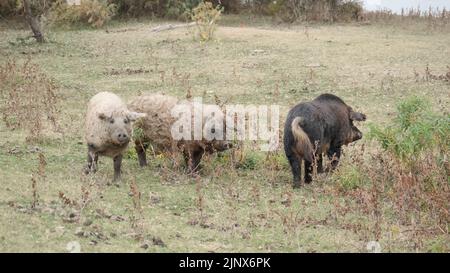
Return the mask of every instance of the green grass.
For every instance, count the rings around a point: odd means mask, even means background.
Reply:
[[[323,92],[332,92],[343,98],[351,106],[366,113],[370,121],[383,124],[391,117],[399,100],[411,95],[428,96],[435,110],[448,110],[450,90],[448,82],[438,80],[426,81],[422,79],[427,64],[435,74],[446,74],[450,52],[450,36],[439,32],[419,32],[393,27],[347,25],[273,26],[266,20],[250,27],[234,17],[224,17],[224,24],[218,28],[215,41],[204,43],[194,41],[191,31],[184,29],[155,33],[150,32],[151,27],[164,22],[138,21],[114,21],[107,31],[87,29],[57,30],[51,32],[48,43],[39,46],[31,40],[18,40],[29,35],[29,30],[0,24],[0,64],[9,59],[23,61],[29,58],[40,65],[60,86],[59,93],[63,99],[60,120],[64,135],[50,133],[43,143],[26,144],[24,131],[9,131],[0,121],[0,252],[64,252],[69,241],[79,241],[83,252],[269,252],[365,252],[367,242],[374,240],[372,219],[356,211],[341,215],[336,206],[354,202],[347,198],[330,195],[332,184],[328,176],[324,175],[310,185],[294,191],[291,186],[291,174],[282,150],[270,164],[262,152],[249,152],[245,167],[233,168],[230,160],[232,152],[227,152],[222,159],[215,155],[202,161],[205,168],[200,179],[187,178],[179,169],[161,168],[168,160],[154,158],[148,168],[141,169],[133,155],[123,162],[124,176],[120,187],[107,185],[112,178],[112,159],[100,158],[99,173],[91,177],[81,175],[86,156],[83,123],[87,101],[98,91],[112,91],[127,100],[139,94],[161,92],[182,97],[190,87],[194,96],[202,96],[206,102],[214,102],[214,95],[231,103],[281,105],[282,122],[289,108],[300,101],[310,100]],[[425,236],[419,248],[411,243],[413,236],[406,226],[399,224],[386,205],[383,209],[383,231],[380,241],[384,251],[449,251],[449,233]],[[69,223],[65,221],[73,209],[63,205],[57,194],[62,191],[71,200],[81,202],[81,187],[91,182],[91,201],[82,212],[79,222]],[[38,146],[47,158],[46,179],[38,182],[39,205],[37,210],[29,210],[32,201],[31,176],[38,169],[38,154],[30,151],[33,146]],[[142,215],[134,209],[128,184],[134,177],[141,193]],[[123,217],[123,221],[98,215],[100,211]],[[131,215],[142,217],[137,223],[140,228],[132,228]],[[363,140],[346,150],[351,152],[367,141]],[[88,237],[80,237],[75,234],[80,226]],[[160,238],[166,246],[152,243],[153,238]],[[148,70],[148,73],[127,73],[127,70]],[[136,231],[143,234],[143,240],[135,240]],[[149,241],[149,249],[140,248],[144,241]],[[362,131],[367,132],[366,124],[358,124]],[[9,153],[15,146],[19,153]],[[92,221],[92,225],[84,226],[86,220]]]

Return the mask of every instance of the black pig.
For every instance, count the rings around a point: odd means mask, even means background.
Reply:
[[[312,179],[311,173],[314,160],[317,160],[317,166],[318,172],[323,172],[322,159],[322,154],[326,153],[328,158],[332,160],[332,169],[336,168],[341,154],[341,147],[362,138],[362,133],[353,125],[353,121],[363,121],[367,118],[364,114],[353,111],[351,107],[345,104],[343,100],[336,96],[331,94],[322,94],[310,102],[304,102],[297,105],[290,110],[287,117],[284,130],[284,145],[285,153],[291,166],[294,179],[294,188],[300,186],[301,160],[305,160],[305,175],[304,179],[305,183],[310,183]]]

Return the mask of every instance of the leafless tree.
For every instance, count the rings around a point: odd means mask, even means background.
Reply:
[[[22,0],[23,2],[23,6],[24,10],[25,18],[30,27],[37,42],[41,43],[45,42],[45,39],[41,29],[41,27],[38,15],[33,16],[31,7],[30,0]]]

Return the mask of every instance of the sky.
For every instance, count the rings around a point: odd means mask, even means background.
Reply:
[[[383,8],[387,8],[397,13],[401,12],[402,8],[408,9],[409,8],[413,8],[417,9],[420,5],[420,10],[427,10],[430,6],[434,8],[439,7],[441,10],[444,6],[448,10],[450,10],[450,0],[362,0],[366,9],[369,10],[375,10]]]

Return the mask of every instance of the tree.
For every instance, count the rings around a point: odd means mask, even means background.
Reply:
[[[38,16],[33,16],[31,7],[30,0],[22,0],[23,2],[23,6],[25,17],[26,20],[30,27],[37,42],[41,43],[45,42],[45,39],[41,29],[40,21]]]

